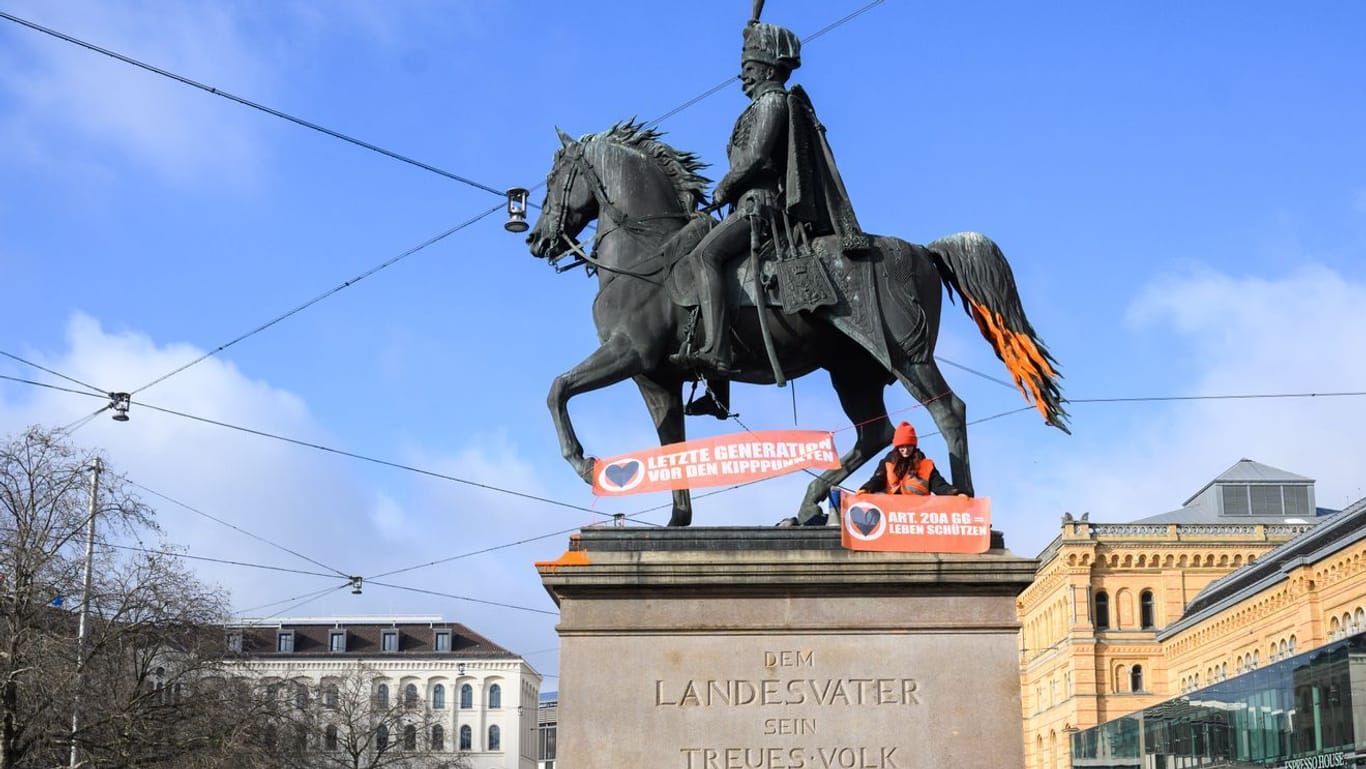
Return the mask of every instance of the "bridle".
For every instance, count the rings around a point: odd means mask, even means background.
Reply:
[[[637,238],[651,233],[656,228],[641,226],[650,221],[688,219],[695,214],[688,212],[659,214],[631,217],[613,202],[601,177],[585,151],[583,142],[575,142],[566,145],[562,163],[569,162],[570,166],[560,185],[560,195],[555,208],[554,232],[568,245],[568,251],[549,258],[549,262],[559,273],[585,263],[589,270],[601,270],[634,277],[657,283],[654,277],[669,268],[667,262],[647,271],[638,271],[604,264],[595,255],[598,248],[608,235],[620,231]],[[568,235],[564,227],[568,209],[566,202],[579,175],[583,176],[588,183],[598,204],[601,219],[608,218],[612,226],[594,233],[591,252],[584,250],[581,243]],[[574,253],[578,261],[562,267],[555,263],[569,253]],[[656,261],[662,258],[662,253],[656,253],[645,260]]]

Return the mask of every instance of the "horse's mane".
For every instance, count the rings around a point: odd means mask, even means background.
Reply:
[[[711,181],[697,172],[708,166],[693,153],[678,150],[661,140],[663,133],[632,118],[615,124],[607,130],[582,137],[580,142],[589,142],[601,139],[620,146],[635,149],[654,161],[671,181],[677,193],[680,204],[685,211],[692,211],[706,201],[706,189]]]

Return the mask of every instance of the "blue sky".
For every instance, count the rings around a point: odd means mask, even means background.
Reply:
[[[807,45],[799,81],[816,102],[864,227],[922,243],[959,230],[981,230],[999,243],[1012,263],[1028,314],[1061,363],[1070,398],[1366,391],[1366,142],[1366,63],[1359,47],[1366,7],[1357,2],[941,3],[888,0]],[[110,391],[137,388],[500,202],[496,197],[0,19],[0,349]],[[631,116],[653,119],[733,75],[749,2],[703,3],[681,17],[664,4],[428,2],[0,2],[0,9],[498,188],[541,182],[557,145],[555,125],[578,136]],[[476,223],[136,396],[149,404],[592,508],[594,500],[560,457],[543,399],[551,380],[595,348],[589,313],[595,283],[578,274],[554,275],[492,216]],[[255,437],[136,406],[126,425],[101,416],[73,433],[138,483],[348,573],[374,575],[577,527],[593,515]],[[970,428],[974,475],[1012,549],[1031,556],[1049,542],[1064,511],[1115,521],[1168,511],[1243,456],[1318,479],[1319,505],[1338,508],[1360,497],[1365,398],[1073,404],[1070,438],[1024,412]],[[433,613],[464,621],[556,673],[554,616],[372,586],[359,598],[344,590],[299,607],[293,614]],[[551,611],[531,565],[564,549],[563,534],[393,576],[394,584]],[[654,432],[631,384],[576,399],[571,410],[590,453],[607,457],[651,444]],[[313,570],[314,566],[151,495],[169,541],[195,555]],[[724,142],[745,100],[737,84],[666,120],[667,140],[724,169]],[[794,512],[805,483],[794,476],[699,501],[696,523],[767,525]],[[99,401],[0,379],[0,432],[73,423],[100,406]],[[336,580],[197,562],[203,576],[231,588],[239,611],[324,589]],[[1000,378],[1005,373],[965,316],[946,306],[939,357]],[[734,404],[752,429],[793,427],[793,391],[738,386]],[[839,430],[847,426],[823,374],[796,382],[796,427]],[[1015,391],[948,365],[944,372],[977,419],[1022,406]],[[806,36],[864,5],[770,1],[764,17]],[[635,513],[665,498],[604,499],[597,511]],[[932,430],[909,396],[889,389],[889,408]],[[3,357],[0,375],[68,384]],[[737,428],[700,418],[688,424],[693,436]],[[942,443],[928,438],[927,453],[945,462]]]

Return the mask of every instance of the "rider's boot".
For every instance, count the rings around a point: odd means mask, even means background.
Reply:
[[[700,349],[672,356],[671,360],[680,365],[700,368],[709,373],[724,377],[732,376],[735,372],[730,364],[726,298],[719,266],[702,259],[702,268],[699,272],[699,316],[702,321],[704,344]]]

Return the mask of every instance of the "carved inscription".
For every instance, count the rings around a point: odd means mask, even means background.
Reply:
[[[729,708],[744,712],[755,711],[756,742],[770,742],[761,746],[689,746],[679,749],[682,769],[903,769],[897,746],[838,744],[850,735],[822,734],[819,717],[821,708],[913,708],[921,704],[917,681],[909,677],[821,677],[816,656],[813,650],[779,650],[762,652],[763,672],[752,678],[694,678],[654,681],[653,704],[656,708]],[[795,716],[787,709],[798,706],[816,710]],[[806,747],[791,747],[792,741],[789,737],[802,737]],[[830,744],[819,744],[828,737]]]

